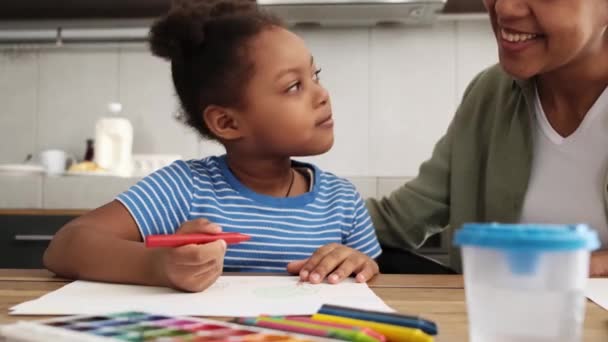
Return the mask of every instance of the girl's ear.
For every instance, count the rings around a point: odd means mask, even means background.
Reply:
[[[212,135],[216,137],[220,140],[229,141],[233,141],[242,138],[245,134],[243,127],[236,112],[227,108],[214,105],[210,105],[203,111],[203,117],[204,121]]]

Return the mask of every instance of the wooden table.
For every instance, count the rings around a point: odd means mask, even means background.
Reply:
[[[379,275],[369,283],[370,288],[390,306],[399,312],[414,314],[433,320],[438,323],[440,334],[435,341],[442,342],[456,342],[467,341],[468,337],[466,309],[462,277],[457,275]],[[45,270],[12,270],[0,269],[0,324],[22,320],[39,319],[39,316],[8,316],[8,308],[24,301],[30,300],[57,289],[68,283],[68,280],[57,278]],[[584,341],[608,342],[608,312],[592,302],[587,302]]]

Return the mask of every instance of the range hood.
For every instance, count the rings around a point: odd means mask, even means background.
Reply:
[[[444,7],[446,0],[258,0],[259,4],[280,16],[290,24],[317,24],[326,26],[371,25],[393,23],[413,25],[421,25],[430,24],[434,21],[435,17]]]
[[[75,43],[116,42],[142,42],[147,40],[148,29],[154,19],[167,13],[172,0],[30,0],[6,1],[0,0],[0,45],[27,43],[33,43],[56,46]],[[465,13],[478,12],[480,0],[446,0],[430,0],[257,0],[260,6],[275,13],[292,25],[351,26],[371,26],[381,24],[428,25],[433,23],[438,14],[445,14],[444,8],[450,8],[450,13]]]
[[[89,23],[91,27],[138,26],[142,23],[150,23],[152,19],[166,13],[171,4],[171,0],[29,0],[7,1],[0,1],[0,29],[26,25],[30,28],[50,28],[58,23],[63,27],[75,26],[74,23]],[[437,13],[444,8],[446,0],[258,0],[259,5],[276,13],[290,24],[319,24],[327,26],[342,25],[374,25],[379,23],[428,24],[432,23]],[[477,0],[462,0],[466,1],[479,1]]]

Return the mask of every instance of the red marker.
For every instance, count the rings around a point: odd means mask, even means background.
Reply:
[[[251,239],[251,236],[239,233],[219,233],[217,234],[184,234],[162,235],[151,235],[146,237],[145,243],[146,247],[177,247],[190,244],[203,244],[213,242],[222,239],[228,244],[237,244]]]

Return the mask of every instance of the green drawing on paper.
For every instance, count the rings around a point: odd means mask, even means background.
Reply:
[[[287,298],[296,297],[309,296],[317,294],[320,291],[312,285],[308,284],[300,284],[296,286],[282,286],[262,288],[255,289],[253,292],[256,296],[263,298]]]

